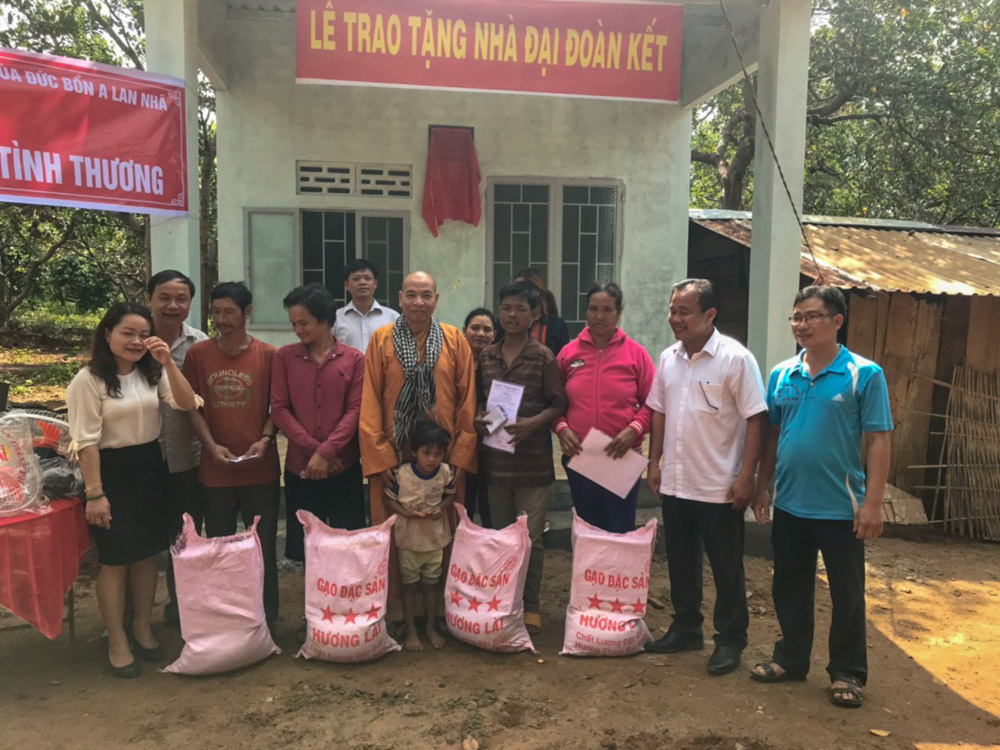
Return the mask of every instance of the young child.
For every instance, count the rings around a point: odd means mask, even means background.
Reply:
[[[564,414],[567,405],[561,372],[551,351],[529,335],[529,329],[540,313],[539,295],[534,286],[524,281],[503,286],[499,293],[500,310],[498,318],[505,335],[504,341],[487,346],[480,355],[480,376],[484,392],[489,395],[494,381],[498,380],[523,386],[523,392],[518,412],[501,428],[509,434],[515,446],[513,453],[492,449],[487,455],[489,471],[488,500],[494,528],[502,528],[514,522],[520,512],[526,513],[532,547],[524,593],[525,625],[530,633],[538,633],[541,627],[540,594],[544,555],[542,537],[551,485],[555,480],[550,429],[552,421]],[[481,414],[476,427],[484,435],[484,425]]]
[[[394,529],[394,537],[399,559],[403,589],[403,605],[406,630],[405,648],[410,651],[423,651],[415,621],[415,603],[417,590],[422,588],[426,618],[425,635],[435,649],[445,646],[445,641],[435,628],[434,615],[441,595],[440,585],[443,572],[443,550],[451,542],[451,532],[446,512],[455,499],[455,488],[450,467],[442,462],[451,437],[446,430],[433,421],[422,421],[415,426],[410,442],[415,457],[413,461],[399,466],[395,484],[385,490],[387,507],[398,516]]]

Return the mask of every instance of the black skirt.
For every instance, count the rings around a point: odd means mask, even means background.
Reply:
[[[99,563],[107,565],[125,565],[151,557],[167,548],[169,523],[167,508],[167,469],[163,460],[159,443],[153,441],[142,445],[100,450],[101,477],[105,493],[110,503],[110,529],[91,526],[91,530],[98,552]]]

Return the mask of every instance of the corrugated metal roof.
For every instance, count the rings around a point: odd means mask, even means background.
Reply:
[[[875,220],[838,219],[823,217],[822,222],[806,220],[806,231],[816,257],[815,265],[803,241],[800,268],[803,274],[815,279],[821,272],[824,281],[841,287],[937,294],[1000,295],[1000,234],[998,230],[914,224],[913,228],[889,228]],[[744,212],[739,218],[719,217],[722,212],[692,211],[691,218],[696,224],[748,247],[750,243],[752,222]]]

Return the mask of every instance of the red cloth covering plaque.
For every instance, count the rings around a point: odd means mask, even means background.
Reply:
[[[437,237],[439,227],[447,220],[459,220],[478,226],[481,216],[481,201],[479,188],[481,177],[472,131],[464,128],[449,128],[437,127],[432,129],[430,134],[422,210],[422,214],[433,236]]]

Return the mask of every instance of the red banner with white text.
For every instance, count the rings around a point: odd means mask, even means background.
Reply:
[[[429,0],[415,3],[411,0],[296,0],[296,82],[464,90],[668,102],[679,99],[682,44],[683,6],[647,3],[571,2],[560,0]]]
[[[177,79],[83,61],[0,48],[0,201],[173,215],[184,215],[188,209],[184,84]]]

